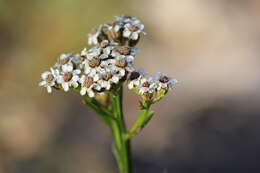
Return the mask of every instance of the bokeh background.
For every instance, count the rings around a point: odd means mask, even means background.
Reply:
[[[99,122],[96,116],[82,105],[79,96],[73,92],[67,94],[57,91],[50,95],[42,88],[36,86],[40,80],[40,74],[51,66],[59,54],[74,51],[78,52],[87,46],[86,37],[91,28],[111,20],[116,15],[126,14],[136,16],[145,24],[147,36],[142,38],[139,45],[141,52],[136,59],[136,67],[143,67],[151,74],[160,71],[174,77],[179,81],[174,92],[170,93],[159,103],[152,107],[156,112],[155,116],[148,126],[133,141],[133,160],[136,173],[260,173],[260,109],[259,105],[260,97],[259,88],[260,62],[259,58],[260,42],[260,4],[259,0],[137,0],[130,1],[112,0],[28,0],[24,1],[14,0],[0,0],[0,118],[0,173],[116,173],[116,165],[111,153],[111,142],[107,128]],[[132,123],[136,117],[137,113],[138,98],[131,92],[125,90],[125,111],[128,124]]]

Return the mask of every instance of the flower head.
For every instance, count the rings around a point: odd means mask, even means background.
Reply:
[[[87,95],[90,97],[94,97],[98,94],[104,94],[114,89],[118,85],[128,80],[128,89],[133,90],[145,100],[150,100],[157,101],[163,97],[168,91],[172,89],[177,80],[171,78],[161,73],[157,73],[153,78],[146,75],[143,69],[137,71],[134,65],[134,61],[139,49],[133,47],[138,43],[141,34],[145,34],[144,29],[144,25],[137,18],[129,16],[117,16],[113,22],[108,24],[102,24],[91,32],[88,36],[88,43],[95,46],[88,49],[86,48],[82,50],[80,54],[70,53],[60,55],[57,61],[50,70],[42,74],[42,81],[38,85],[46,87],[48,92],[52,92],[52,87],[61,88],[66,92],[71,88],[79,88],[81,95]]]
[[[157,85],[157,90],[163,89],[167,89],[168,91],[168,89],[172,90],[175,83],[176,85],[177,81],[178,80],[169,77],[164,74],[163,74],[159,72],[157,72],[154,76],[153,78],[155,82]]]
[[[138,40],[140,36],[141,33],[145,34],[144,30],[144,26],[137,18],[129,16],[118,16],[120,17],[116,17],[116,21],[122,25],[123,31],[123,37],[128,38],[130,40]]]
[[[91,45],[96,45],[102,41],[103,40],[107,40],[107,37],[105,33],[104,32],[105,28],[106,30],[106,26],[104,25],[100,25],[99,27],[94,29],[89,35],[88,33],[88,44]]]
[[[51,67],[51,71],[47,71],[43,73],[42,72],[41,78],[44,80],[40,82],[39,85],[40,86],[46,87],[48,93],[51,93],[52,91],[52,87],[55,86],[55,82],[57,77],[53,69]]]

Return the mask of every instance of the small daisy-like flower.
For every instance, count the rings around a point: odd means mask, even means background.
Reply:
[[[79,55],[81,54],[68,53],[66,54],[61,54],[57,61],[57,62],[53,67],[57,69],[62,69],[60,70],[66,71],[67,68],[71,68],[70,69],[75,67],[81,69],[82,69],[83,65],[82,67],[82,62],[83,60],[81,56]]]
[[[177,80],[175,79],[173,79],[159,72],[158,73],[157,72],[153,78],[157,85],[157,90],[159,90],[163,88],[164,89],[168,89],[172,90],[173,89],[173,85],[177,83]]]
[[[86,57],[89,61],[90,60],[93,58],[97,58],[100,54],[101,52],[101,48],[97,47],[94,47],[90,49],[86,49],[86,47],[83,51],[82,49],[81,56],[82,56]]]
[[[61,84],[61,85],[65,92],[66,92],[70,89],[68,88],[71,87],[77,88],[78,86],[78,84],[79,76],[78,76],[81,72],[81,70],[77,69],[73,69],[73,66],[72,69],[70,65],[66,65],[66,67],[65,65],[63,69],[62,67],[62,70],[57,78],[57,83]]]
[[[81,51],[81,56],[85,57],[89,60],[94,59],[92,58],[103,59],[109,58],[108,57],[116,44],[115,42],[110,42],[107,40],[103,40],[98,46],[88,49],[85,48],[85,49]]]
[[[39,85],[40,86],[46,87],[48,93],[51,93],[52,91],[52,87],[55,86],[56,77],[55,74],[54,70],[51,67],[51,71],[47,71],[43,73],[42,72],[41,78],[44,80],[40,82]]]
[[[103,72],[101,73],[102,77],[102,79],[98,81],[98,82],[102,88],[107,89],[105,90],[110,90],[113,84],[117,84],[124,75],[120,74],[121,73],[117,71],[117,69],[112,68],[112,66],[105,68]]]
[[[72,58],[71,56],[71,61],[73,65],[77,68],[82,70],[84,66],[83,64],[82,64],[85,59],[85,57],[84,57],[79,54],[73,54]]]
[[[70,62],[72,54],[73,53],[70,53],[66,54],[61,54],[59,58],[58,59],[57,64],[59,65],[63,65],[68,63],[69,62]]]
[[[96,45],[102,41],[103,40],[107,40],[107,38],[106,33],[105,35],[103,30],[107,27],[104,25],[100,25],[99,27],[95,29],[89,34],[88,35],[88,44],[91,45]]]
[[[138,40],[141,33],[144,33],[145,35],[144,29],[144,25],[140,23],[136,24],[128,23],[124,25],[123,36],[123,37],[128,38],[131,40]]]
[[[130,72],[134,71],[135,69],[133,65],[134,57],[138,51],[137,50],[139,49],[127,47],[120,47],[115,49],[114,49],[111,54],[112,58],[113,56],[114,58],[115,59],[111,60],[115,65],[116,67],[123,68],[127,71]]]
[[[116,21],[122,25],[123,25],[123,37],[127,38],[131,40],[138,40],[141,33],[145,34],[144,29],[144,25],[136,18],[128,16],[119,16],[121,17],[116,17]]]
[[[130,82],[128,83],[128,87],[130,90],[137,89],[136,92],[140,95],[144,97],[146,99],[152,99],[155,94],[157,86],[152,77],[146,77],[143,69],[140,69],[140,70],[132,72],[129,77]]]
[[[154,83],[153,79],[151,77],[147,78],[148,77],[142,77],[140,80],[140,85],[137,86],[138,90],[139,88],[139,93],[142,94],[147,93],[151,93],[151,94],[155,92],[156,87],[156,83]]]
[[[141,80],[145,75],[145,73],[143,69],[139,69],[141,70],[131,72],[130,77],[129,75],[129,80],[130,82],[128,83],[128,87],[130,90],[133,89],[133,88],[141,85]]]
[[[80,85],[81,83],[81,87],[80,94],[82,95],[86,95],[86,94],[90,97],[94,97],[95,95],[94,89],[99,90],[100,90],[100,86],[98,86],[93,77],[85,75],[81,75],[83,76],[79,79]]]
[[[100,50],[101,48],[101,52],[99,58],[100,59],[105,59],[109,58],[109,57],[111,53],[114,48],[114,46],[117,44],[114,42],[109,42],[108,40],[104,40],[99,44]]]
[[[113,22],[112,24],[108,24],[106,25],[108,30],[109,35],[112,40],[116,40],[120,39],[121,35],[122,35],[122,31],[121,31],[123,27],[123,24],[118,22]]]
[[[138,48],[134,48],[124,46],[117,48],[113,49],[112,54],[111,52],[111,56],[116,57],[114,58],[120,57],[126,59],[128,60],[126,61],[133,61],[134,59],[134,55],[135,57],[138,52],[139,54],[139,50]]]

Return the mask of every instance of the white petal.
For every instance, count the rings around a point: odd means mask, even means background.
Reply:
[[[127,28],[131,27],[131,25],[132,24],[128,23],[123,26]]]
[[[37,85],[42,86],[43,86],[47,84],[47,82],[46,81],[42,81]]]
[[[144,26],[145,25],[142,24],[138,25],[139,30],[142,30],[140,31],[144,30]]]
[[[111,47],[106,47],[108,48],[103,49],[103,53],[107,55],[109,55],[111,51]]]
[[[129,62],[133,62],[134,61],[134,57],[130,55],[131,56],[126,56],[126,61]]]
[[[88,96],[90,97],[94,97],[95,95],[95,93],[91,90],[86,91],[88,92]]]
[[[95,74],[93,79],[94,81],[98,81],[99,79],[99,75],[97,74]]]
[[[91,68],[87,66],[88,67],[85,66],[84,72],[85,74],[89,74],[91,72]]]
[[[87,90],[86,87],[82,87],[80,91],[81,96],[82,95],[85,95]]]
[[[86,76],[84,75],[83,74],[79,80],[80,83],[84,83],[85,79]]]
[[[65,72],[71,72],[73,70],[73,66],[70,64],[64,64],[66,65],[62,65],[62,71]]]
[[[114,29],[117,33],[120,29],[122,27],[119,25],[115,25],[114,28]]]
[[[78,83],[76,82],[72,82],[71,85],[75,88],[79,87],[78,86]]]
[[[140,35],[136,32],[133,32],[131,36],[132,41],[133,40],[137,40],[139,36]]]
[[[87,54],[87,49],[85,47],[81,52],[82,57],[83,56],[86,56]]]
[[[69,89],[69,86],[67,82],[63,82],[62,85],[63,88],[66,93]]]
[[[130,90],[134,88],[134,83],[132,82],[131,81],[128,85],[128,87]]]
[[[73,71],[74,72],[72,73],[77,75],[81,73],[81,70],[77,69]]]
[[[52,92],[52,88],[49,86],[45,87],[47,88],[47,92],[50,93]]]
[[[108,55],[107,54],[103,54],[99,56],[100,59],[104,59],[108,58]]]
[[[41,74],[42,79],[46,79],[47,77],[47,76],[51,73],[47,71]]]
[[[109,82],[106,87],[106,90],[110,90],[111,88],[111,84]]]
[[[71,80],[75,82],[77,82],[79,80],[79,76],[78,75],[74,75],[76,76],[73,76]]]
[[[62,82],[63,84],[64,80],[62,76],[58,76],[57,79],[57,83],[61,84]]]
[[[127,29],[125,29],[123,33],[123,37],[124,37],[128,38],[131,34],[131,32]]]
[[[99,85],[95,85],[94,88],[98,91],[102,90],[101,89],[101,86]]]
[[[121,76],[124,76],[125,74],[125,70],[123,69],[119,69],[119,72]]]
[[[112,80],[113,83],[118,83],[119,81],[119,77],[117,76],[113,76],[111,80]]]

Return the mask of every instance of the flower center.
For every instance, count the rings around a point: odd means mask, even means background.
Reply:
[[[127,65],[127,64],[126,60],[122,59],[119,60],[118,59],[115,65],[119,67],[126,67]]]
[[[94,58],[89,61],[89,66],[93,68],[99,66],[101,62],[100,59]]]
[[[118,52],[122,55],[129,55],[130,53],[130,48],[128,47],[120,47],[119,49],[118,47]]]
[[[159,81],[163,83],[167,83],[169,80],[170,79],[166,76],[163,76],[159,78]]]
[[[93,83],[93,78],[88,76],[85,80],[83,85],[87,88],[89,88]]]
[[[142,85],[142,87],[149,87],[150,85],[150,83],[146,81],[146,83],[145,81]]]
[[[132,80],[136,79],[140,76],[139,72],[134,71],[134,72],[131,73],[129,79]]]
[[[72,74],[73,73],[67,72],[65,74],[64,72],[63,78],[65,82],[69,82],[72,78],[73,77]]]
[[[106,73],[103,75],[103,79],[106,81],[107,81],[112,78],[112,74],[110,73]]]
[[[129,29],[131,32],[135,32],[139,29],[138,28],[137,26],[131,25],[129,28]]]
[[[48,74],[45,80],[49,83],[53,81],[54,77],[52,74]]]

